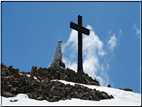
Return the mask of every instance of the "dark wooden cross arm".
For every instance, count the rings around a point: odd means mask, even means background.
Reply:
[[[90,33],[90,30],[86,29],[85,27],[81,27],[81,28],[80,30],[80,26],[73,22],[70,22],[70,28],[74,29],[87,35],[91,34]]]

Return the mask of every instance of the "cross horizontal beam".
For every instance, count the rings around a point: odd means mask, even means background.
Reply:
[[[74,29],[78,31],[87,35],[91,34],[90,33],[90,30],[89,30],[84,27],[80,26],[73,22],[70,22],[70,28]]]

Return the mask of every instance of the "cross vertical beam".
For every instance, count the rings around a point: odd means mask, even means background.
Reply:
[[[79,28],[78,35],[78,69],[77,67],[78,71],[78,72],[83,73],[84,72],[83,69],[83,65],[82,67],[83,62],[82,57],[82,34],[81,30],[82,24],[82,18],[79,14],[78,19],[78,27],[79,25],[78,30]]]
[[[90,34],[90,30],[87,29],[82,26],[82,16],[79,15],[78,18],[78,25],[72,22],[70,24],[70,28],[74,29],[78,31],[78,69],[77,67],[78,73],[84,73],[83,68],[83,64],[82,51],[82,33],[87,34],[85,35],[89,35]]]

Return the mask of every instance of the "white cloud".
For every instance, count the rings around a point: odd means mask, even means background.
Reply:
[[[113,51],[116,46],[117,39],[116,38],[114,33],[113,36],[111,36],[109,41],[108,42],[109,49],[112,53]]]
[[[88,53],[86,54],[90,56],[95,53],[96,54],[101,55],[99,56],[103,56],[107,53],[103,50],[103,46],[104,44],[103,43],[95,33],[92,28],[92,27],[88,25],[87,28],[90,29],[90,35],[88,36],[84,35],[86,36],[83,36],[83,51],[85,54]]]
[[[83,64],[84,72],[88,74],[90,76],[99,81],[101,85],[108,85],[109,81],[109,79],[106,70],[109,69],[109,64],[105,62],[101,62],[101,59],[105,57],[108,53],[106,53],[110,51],[104,49],[105,44],[104,46],[103,40],[102,42],[99,37],[90,25],[88,25],[87,28],[90,29],[90,34],[89,36],[85,35],[83,35]],[[77,62],[78,40],[78,35],[77,31],[73,30],[72,30],[70,34],[70,36],[67,41],[67,42],[63,44],[63,62],[65,62],[66,66],[67,67],[73,69],[75,71],[77,71]],[[108,43],[110,47],[111,51],[112,50],[116,47],[116,38],[114,34],[109,41]]]
[[[133,29],[136,29],[136,25],[134,23]]]
[[[107,33],[110,34],[111,34],[111,30]]]
[[[134,24],[133,28],[136,32],[136,34],[138,37],[139,39],[140,37],[141,32],[140,29],[137,28],[135,24]]]
[[[140,29],[136,28],[136,35],[140,35]]]
[[[123,36],[122,30],[120,28],[119,30],[119,35],[122,36]]]

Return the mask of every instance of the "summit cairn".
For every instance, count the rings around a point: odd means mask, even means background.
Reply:
[[[7,67],[6,65],[2,64],[1,65],[1,73],[2,71],[1,80],[1,96],[12,99],[11,98],[16,96],[19,94],[25,94],[29,97],[27,98],[38,100],[46,100],[50,102],[56,102],[62,100],[71,100],[72,98],[76,98],[84,100],[100,101],[101,100],[107,99],[111,99],[114,97],[103,91],[98,90],[87,87],[85,84],[95,85],[99,85],[96,80],[94,80],[86,74],[79,75],[74,71],[68,68],[64,70],[59,69],[50,67],[48,68],[44,68],[40,67],[39,70],[36,66],[32,66],[31,72],[23,72],[25,71],[20,72],[18,68],[13,68],[13,66],[11,66]],[[71,82],[75,82],[75,84],[73,85],[69,84],[65,84],[59,80],[63,80]],[[8,101],[13,102],[17,102],[19,101],[14,98],[14,100],[6,100]],[[83,84],[78,84],[81,83]]]
[[[62,41],[58,41],[58,42],[55,53],[54,57],[50,65],[50,67],[60,68],[61,67],[65,68],[65,65],[63,61],[62,60],[63,52],[62,54],[61,47]]]

